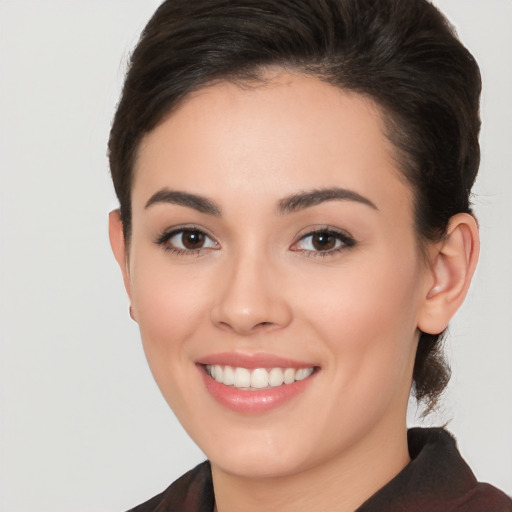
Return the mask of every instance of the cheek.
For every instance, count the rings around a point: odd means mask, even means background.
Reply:
[[[301,301],[308,305],[307,310],[315,311],[320,324],[339,328],[345,333],[349,333],[353,339],[359,337],[359,333],[364,332],[378,326],[385,331],[387,327],[398,326],[411,323],[417,304],[419,272],[414,258],[403,258],[399,261],[383,257],[348,265],[334,271],[326,268],[324,275],[317,274],[310,277],[305,276],[304,281],[296,291],[297,294],[303,289]]]
[[[412,255],[399,258],[384,255],[366,260],[360,259],[357,265],[347,264],[345,268],[340,268],[335,276],[316,277],[316,284],[304,282],[300,288],[308,291],[299,295],[299,289],[295,294],[298,304],[304,304],[303,314],[317,337],[326,341],[327,348],[335,357],[331,358],[338,377],[349,386],[361,372],[361,378],[366,377],[371,380],[372,376],[397,375],[409,370],[411,358],[414,358],[419,297],[418,288],[419,270],[416,256]]]
[[[197,274],[191,273],[184,268],[173,268],[169,265],[153,265],[144,266],[134,272],[132,283],[133,306],[136,312],[137,320],[140,328],[142,340],[148,361],[154,372],[159,366],[179,365],[181,359],[186,357],[183,347],[187,340],[191,339],[205,317],[205,281],[199,279]]]
[[[206,306],[205,283],[198,280],[197,275],[191,274],[182,268],[172,268],[168,265],[144,265],[138,273],[134,273],[132,291],[133,304],[140,330],[143,347],[150,369],[157,384],[169,405],[181,421],[195,416],[190,404],[197,403],[199,399],[197,387],[190,386],[190,378],[196,371],[193,360],[194,346],[198,339],[208,339],[204,336],[198,335],[204,327],[204,321],[207,316]]]

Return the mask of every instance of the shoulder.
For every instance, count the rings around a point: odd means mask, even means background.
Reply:
[[[409,430],[409,442],[410,450],[416,452],[411,455],[424,464],[424,468],[434,472],[440,477],[438,481],[433,487],[439,491],[446,494],[449,511],[458,512],[512,512],[512,499],[504,493],[490,484],[478,482],[475,476],[459,452],[455,438],[446,430],[439,428],[423,429],[418,428]]]
[[[484,483],[477,483],[471,491],[461,498],[460,503],[454,505],[453,512],[512,512],[512,499],[504,493],[491,485]]]
[[[408,431],[408,442],[411,461],[399,474],[359,508],[359,512],[512,512],[512,500],[505,494],[489,484],[479,483],[471,470],[460,454],[455,440],[449,432],[440,428],[415,428]]]
[[[186,473],[170,485],[166,490],[147,501],[129,510],[128,512],[211,512],[214,503],[213,490],[210,465],[207,460]]]

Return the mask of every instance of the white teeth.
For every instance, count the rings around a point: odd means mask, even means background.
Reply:
[[[234,385],[234,371],[232,367],[230,366],[225,366],[224,370],[223,379],[223,384],[230,386],[230,385]]]
[[[272,369],[269,374],[268,382],[271,387],[276,387],[282,385],[284,381],[283,370],[280,368],[272,368]]]
[[[314,368],[312,367],[296,369],[292,368],[283,369],[278,367],[268,370],[264,368],[259,368],[252,370],[241,367],[236,367],[216,365],[206,365],[205,369],[208,374],[218,382],[228,386],[233,386],[239,389],[252,390],[262,389],[270,387],[276,387],[285,384],[291,384],[296,381],[300,381],[305,379],[312,375]]]
[[[218,382],[223,382],[223,370],[221,366],[219,365],[215,365],[213,368],[213,375],[214,379]]]
[[[249,370],[241,367],[237,367],[234,372],[234,386],[238,388],[249,388],[251,381],[251,375]]]
[[[295,376],[296,370],[292,368],[287,368],[284,372],[284,377],[283,375],[284,383],[286,384],[290,384],[294,382],[295,380]]]
[[[295,376],[295,380],[299,381],[305,379],[311,375],[313,371],[313,368],[300,368],[302,369],[298,369]]]
[[[253,370],[251,377],[251,387],[253,388],[260,389],[268,387],[269,381],[269,373],[264,369],[261,368]]]

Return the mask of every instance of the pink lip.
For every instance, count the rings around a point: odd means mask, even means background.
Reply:
[[[248,369],[281,367],[282,368],[302,368],[311,367],[316,365],[279,357],[267,354],[259,354],[251,355],[232,353],[210,355],[195,362],[196,363],[204,382],[206,389],[219,404],[235,412],[243,414],[258,414],[266,412],[281,406],[307,390],[307,389],[315,380],[316,372],[306,379],[289,384],[258,390],[241,390],[231,386],[227,386],[216,381],[206,373],[204,366],[217,364],[223,366],[243,367]]]
[[[212,354],[196,360],[196,364],[205,365],[228,365],[234,367],[241,367],[249,369],[264,368],[304,368],[316,366],[313,362],[302,362],[291,359],[263,353],[255,354],[245,354],[233,352],[225,352],[227,353]]]

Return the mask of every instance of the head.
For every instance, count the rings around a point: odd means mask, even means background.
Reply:
[[[234,2],[199,0],[192,2],[176,0],[163,3],[148,24],[132,57],[121,99],[114,120],[109,143],[109,154],[112,176],[119,201],[125,239],[129,245],[131,230],[131,192],[140,142],[191,93],[219,81],[247,84],[265,80],[265,71],[270,67],[281,67],[316,77],[341,89],[358,93],[372,99],[382,110],[386,133],[396,152],[396,161],[414,196],[414,213],[419,245],[443,239],[450,217],[460,212],[471,213],[470,194],[479,166],[479,98],[481,85],[478,67],[472,56],[460,43],[446,19],[429,2],[408,0],[282,1],[249,0]],[[448,382],[449,372],[441,351],[442,334],[422,333],[413,374],[415,396],[432,407]]]
[[[298,101],[320,97],[318,109],[326,108],[321,103],[339,91],[343,99],[337,108],[355,125],[358,113],[375,120],[387,151],[390,166],[408,199],[415,246],[421,269],[431,269],[437,261],[434,254],[460,225],[460,214],[471,216],[470,193],[479,165],[479,109],[480,79],[477,64],[460,42],[443,16],[426,0],[235,0],[171,0],[162,4],[147,25],[133,54],[109,140],[109,157],[115,189],[120,202],[120,212],[126,257],[130,261],[134,223],[133,192],[148,165],[147,152],[165,147],[164,135],[177,136],[184,128],[173,121],[187,123],[185,114],[196,118],[204,113],[206,120],[222,116],[222,108],[230,108],[228,98],[257,98],[256,102],[242,103],[239,111],[255,115],[269,104],[280,105],[279,92],[288,86],[291,96]],[[422,324],[418,324],[411,374],[414,394],[431,409],[447,384],[449,372],[440,348],[447,315],[437,322],[429,312]],[[465,293],[466,285],[458,292],[458,302],[449,308],[451,316]],[[429,284],[428,297],[434,296],[442,286]],[[476,264],[475,250],[470,253],[469,275]],[[440,263],[438,275],[445,273],[450,264]],[[367,126],[362,122],[359,138],[364,138]],[[202,203],[201,208],[216,208]],[[131,280],[128,270],[124,280]]]

